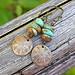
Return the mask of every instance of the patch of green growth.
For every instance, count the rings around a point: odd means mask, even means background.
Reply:
[[[73,67],[71,68],[64,73],[63,75],[75,75],[75,67]]]
[[[43,3],[49,0],[0,0],[0,26],[12,19],[18,16],[19,16],[24,13],[30,10]]]
[[[12,0],[0,0],[0,25],[1,25],[7,22],[13,18],[13,17],[12,13],[7,10],[6,7],[7,6],[11,3],[12,3]]]
[[[19,4],[23,7],[28,10],[32,9],[41,4],[49,0],[19,0]]]

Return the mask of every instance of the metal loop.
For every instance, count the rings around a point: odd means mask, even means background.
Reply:
[[[43,16],[43,20],[47,23],[47,17],[52,14],[52,13]],[[62,10],[61,18],[64,11],[61,7],[58,7],[58,6],[52,6],[53,7],[56,8],[58,11],[60,9]],[[40,13],[42,13],[43,12],[43,10]],[[48,7],[47,9],[50,8]],[[59,15],[58,17],[60,17]],[[50,6],[51,7],[51,6]],[[40,15],[40,14],[39,15]]]

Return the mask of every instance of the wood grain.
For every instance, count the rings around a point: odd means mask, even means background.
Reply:
[[[73,46],[75,44],[75,39],[72,41],[73,43],[71,43],[71,46],[70,45],[68,45],[68,43],[66,43],[56,50],[56,51],[54,51],[52,53],[53,54],[52,61],[55,63],[57,58],[60,58],[60,59],[64,57],[65,53],[67,53],[68,51],[71,51],[71,50],[75,52],[75,47]],[[34,75],[35,74],[37,75],[37,73],[38,73],[38,75],[39,75],[39,73],[41,73],[44,69],[47,69],[49,66],[51,66],[50,64],[48,67],[45,67],[45,68],[42,67],[39,67],[34,64],[31,65],[29,66],[28,67],[22,70],[22,74],[24,74],[24,75]],[[61,57],[61,56],[63,56]],[[38,73],[38,72],[40,72]],[[42,71],[41,70],[42,70]]]
[[[62,33],[62,30],[61,29],[62,29],[62,26],[64,26],[64,25],[61,26],[61,25],[59,24],[60,22],[66,20],[68,18],[74,15],[75,14],[75,9],[74,8],[75,1],[72,2],[70,2],[67,5],[64,5],[62,7],[64,9],[64,11],[62,18],[59,22],[57,22],[55,27],[55,31],[57,31],[57,29],[60,29],[59,31],[61,30]],[[9,43],[11,40],[13,40],[13,39],[16,35],[19,35],[25,33],[25,29],[27,25],[19,29],[14,32],[10,33],[10,35],[8,35],[1,39],[0,39],[0,46],[6,43],[6,42]],[[10,41],[8,41],[9,39]],[[71,11],[73,11],[71,12]],[[52,16],[50,15],[50,16]],[[15,33],[15,32],[17,32]],[[69,8],[70,7],[70,8]],[[51,18],[50,18],[51,19]],[[60,29],[61,28],[61,29]],[[56,35],[57,35],[57,34]]]
[[[67,60],[59,64],[52,69],[51,70],[49,69],[40,74],[34,74],[37,75],[61,75],[66,71],[72,67],[74,67],[75,65],[75,56],[70,57],[68,60]]]
[[[31,58],[29,53],[28,55],[23,57],[17,56],[12,52],[11,45],[12,41],[16,35],[20,35],[26,32],[25,31],[26,26],[29,26],[27,25],[13,32],[6,36],[1,39],[0,40],[0,51],[1,49],[0,56],[0,75],[9,75],[23,68],[24,67],[25,67],[24,71],[26,71],[23,73],[31,73],[32,70],[34,74],[35,73],[41,70],[43,68],[39,68],[34,64],[32,63]],[[59,50],[61,54],[62,50],[63,52],[63,47],[57,50],[56,50],[55,49],[61,46],[62,45],[66,48],[64,52],[65,52],[68,46],[68,42],[67,44],[69,38],[72,39],[75,37],[75,29],[73,29],[75,27],[74,24],[75,14],[74,16],[75,12],[75,8],[74,10],[75,6],[75,1],[73,1],[71,2],[66,5],[64,5],[62,6],[64,10],[65,10],[61,21],[57,22],[57,25],[55,26],[56,30],[55,29],[55,34],[51,43],[48,43],[46,44],[51,50],[55,50],[55,51],[53,51],[53,54],[56,55],[54,56],[59,55],[59,51],[58,53]],[[37,41],[39,45],[40,42],[41,44],[41,38],[40,40],[38,35],[37,37],[35,37],[32,39],[33,41],[34,46],[37,45]],[[55,57],[53,57],[54,59],[52,60],[55,60]],[[66,46],[65,44],[66,41]],[[73,28],[71,28],[72,26]],[[74,48],[74,46],[72,47]],[[74,49],[72,50],[74,51]]]

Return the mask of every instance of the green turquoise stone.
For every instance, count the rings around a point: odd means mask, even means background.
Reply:
[[[41,27],[36,24],[32,24],[31,27],[35,29],[38,29],[36,28]]]
[[[35,20],[36,24],[37,24],[42,27],[43,27],[44,23],[44,21],[40,18],[38,18]]]
[[[47,24],[44,24],[44,29],[48,29],[52,31],[54,34],[54,31],[53,27]]]
[[[43,33],[52,37],[54,36],[54,33],[48,29],[42,29],[42,31]]]

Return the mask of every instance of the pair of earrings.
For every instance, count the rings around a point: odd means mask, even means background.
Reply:
[[[12,43],[12,48],[13,52],[17,55],[24,56],[22,55],[26,55],[31,52],[31,56],[32,60],[36,65],[40,66],[44,66],[48,65],[51,61],[52,55],[51,50],[46,46],[42,44],[40,44],[36,46],[33,48],[33,43],[31,39],[29,38],[33,38],[31,37],[38,35],[36,34],[41,34],[41,39],[44,41],[51,41],[52,36],[53,38],[54,33],[54,29],[50,24],[49,26],[46,22],[45,24],[44,22],[41,18],[37,18],[34,23],[27,28],[27,37],[26,35],[16,36]],[[56,8],[58,8],[57,6]],[[59,9],[61,9],[60,7]]]
[[[41,38],[42,40],[47,42],[50,41],[51,41],[51,37],[53,36],[54,32],[54,31],[53,27],[49,25],[44,23],[44,22],[41,18],[37,18],[33,24],[29,26],[27,30],[28,34],[28,35],[31,39],[32,37],[37,35],[39,32],[41,34]]]
[[[33,62],[37,64],[35,65],[41,66],[45,66],[50,63],[52,55],[51,52],[47,46],[41,44],[36,46],[33,48],[33,44],[31,39],[30,38],[37,35],[38,33],[42,33],[41,38],[44,40],[48,38],[50,39],[53,35],[53,29],[51,28],[52,27],[46,24],[44,24],[43,20],[39,18],[38,17],[35,21],[35,23],[29,27],[28,27],[27,31],[28,35],[27,36],[25,35],[16,36],[13,42],[12,43],[12,47],[13,51],[16,55],[20,55],[21,56],[26,55],[31,52],[31,57]],[[32,53],[31,51],[32,49]]]
[[[44,67],[43,66],[47,66],[51,62],[52,55],[51,52],[47,46],[40,44],[34,47],[34,48],[33,48],[33,44],[31,39],[29,39],[29,37],[22,35],[21,36],[16,36],[16,38],[14,39],[14,41],[12,42],[12,48],[14,53],[14,52],[16,55],[23,56],[26,55],[31,52],[31,58],[32,60],[36,65]],[[32,50],[32,53],[31,50]],[[33,49],[32,48],[33,48]]]

